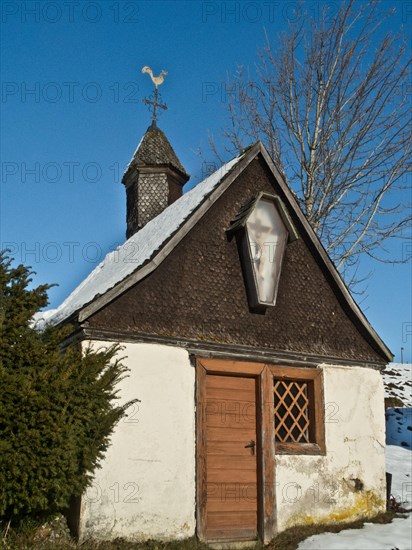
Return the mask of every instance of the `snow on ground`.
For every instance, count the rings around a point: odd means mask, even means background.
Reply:
[[[403,403],[404,407],[396,407],[388,408],[385,413],[386,419],[386,444],[402,446],[408,449],[412,449],[412,364],[402,364],[390,363],[383,373],[383,378],[385,389],[385,397],[399,398]]]
[[[383,377],[385,389],[385,397],[398,397],[403,403],[403,407],[412,407],[412,363],[404,364],[390,363],[383,372]]]
[[[412,512],[405,518],[396,518],[389,524],[378,524],[366,523],[362,529],[351,529],[342,531],[338,533],[328,533],[312,536],[299,544],[298,550],[412,550]],[[391,494],[398,498],[406,508],[410,508],[412,504],[412,451],[398,446],[387,446],[386,451],[387,471],[393,474]]]
[[[342,531],[339,533],[327,533],[310,537],[298,545],[298,550],[407,550],[411,550],[412,546],[412,515],[406,519],[395,518],[390,524],[383,524],[385,525],[366,523],[362,529],[354,529]]]
[[[386,448],[386,468],[387,472],[392,473],[392,481],[391,494],[408,509],[412,507],[412,451],[398,446],[388,446]]]
[[[412,450],[412,408],[389,408],[385,411],[386,421],[386,444],[400,446],[406,449]]]

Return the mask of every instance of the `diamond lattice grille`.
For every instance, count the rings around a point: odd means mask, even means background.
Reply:
[[[310,443],[309,432],[309,409],[308,386],[307,382],[278,380],[274,379],[274,412],[275,434],[275,440],[284,443],[293,442]]]

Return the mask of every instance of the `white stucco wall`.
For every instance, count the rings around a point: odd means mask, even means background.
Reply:
[[[280,455],[276,457],[276,481],[278,530],[280,531],[297,524],[309,524],[317,522],[350,521],[360,516],[373,515],[385,509],[386,504],[384,390],[381,374],[377,371],[365,368],[323,366],[324,380],[326,456],[306,456]],[[362,485],[361,489],[354,480],[359,480]]]
[[[190,363],[188,353],[182,349],[154,344],[134,344],[128,343],[120,355],[130,370],[129,377],[121,382],[121,402],[137,398],[142,400],[117,427],[101,468],[96,473],[94,483],[82,500],[79,538],[110,539],[122,537],[132,540],[157,539],[181,539],[195,535],[195,369]],[[381,374],[373,369],[322,365],[324,380],[326,456],[277,455],[275,463],[277,527],[280,531],[297,524],[353,520],[360,516],[371,515],[385,509],[385,437],[384,392]],[[93,347],[109,346],[110,342],[94,342]]]
[[[117,426],[102,466],[96,473],[93,485],[82,498],[80,525],[80,538],[110,539],[118,537],[140,540],[151,538],[166,539],[179,539],[193,536],[195,527],[195,369],[190,363],[188,354],[185,350],[154,344],[135,344],[127,343],[119,355],[127,358],[122,362],[130,368],[129,376],[120,383],[122,403],[137,398],[141,400]],[[92,342],[94,348],[109,346],[111,342]]]

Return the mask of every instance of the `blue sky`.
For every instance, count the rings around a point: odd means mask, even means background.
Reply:
[[[225,117],[225,82],[227,74],[233,74],[240,63],[251,68],[256,60],[256,48],[264,42],[264,28],[272,38],[286,26],[297,3],[293,1],[235,2],[199,2],[71,1],[25,2],[4,0],[1,4],[2,29],[1,74],[2,86],[1,109],[1,208],[0,243],[12,247],[16,260],[31,265],[36,272],[34,283],[58,283],[50,292],[51,307],[56,307],[109,251],[125,240],[125,194],[121,176],[150,120],[150,116],[141,99],[152,92],[149,76],[140,74],[144,65],[151,65],[156,75],[163,69],[169,72],[161,91],[169,110],[161,115],[159,125],[166,134],[194,183],[203,179],[204,165],[199,149],[207,160],[214,158],[208,149],[208,134],[213,134],[217,139]],[[363,269],[373,269],[367,293],[360,304],[369,320],[399,360],[402,346],[405,361],[411,361],[412,331],[411,265],[365,264]],[[412,26],[412,2],[387,0],[385,6],[394,6],[393,28]],[[401,240],[393,246],[394,257],[411,256],[411,246]],[[305,2],[315,18],[321,4],[317,2]],[[330,9],[336,9],[338,2],[329,2]]]

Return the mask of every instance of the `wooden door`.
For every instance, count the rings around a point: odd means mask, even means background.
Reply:
[[[205,484],[206,490],[204,495],[205,515],[205,535],[207,540],[252,540],[257,538],[258,530],[257,467],[257,447],[256,404],[257,382],[256,378],[215,374],[207,374],[205,382],[205,442]]]

